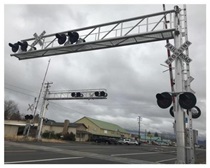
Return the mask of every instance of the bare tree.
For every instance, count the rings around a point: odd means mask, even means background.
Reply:
[[[11,100],[5,100],[4,111],[5,111],[4,114],[4,119],[6,120],[15,119],[19,120],[21,118],[17,104],[13,101]]]
[[[14,113],[13,112],[10,118],[10,120],[21,120],[21,116],[19,111],[18,111]]]

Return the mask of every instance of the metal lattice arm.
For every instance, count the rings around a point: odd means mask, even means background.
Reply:
[[[48,92],[47,97],[46,95],[45,100],[69,100],[86,99],[107,99],[108,94],[107,93],[106,89],[91,89],[87,90],[81,90],[65,91],[58,91]]]
[[[25,59],[36,58],[54,55],[58,55],[77,52],[109,48],[112,47],[116,47],[156,41],[168,39],[173,39],[173,34],[174,28],[171,23],[173,22],[171,15],[176,11],[173,10],[166,11],[142,16],[121,20],[107,23],[86,27],[47,35],[43,35],[39,38],[40,42],[40,46],[36,45],[36,50],[20,51],[10,55],[16,57],[20,59],[20,60]],[[167,30],[164,28],[163,17],[170,14],[169,20],[170,26]],[[38,39],[34,38],[28,38],[20,41],[26,41],[30,46]],[[75,41],[70,40],[75,36]]]

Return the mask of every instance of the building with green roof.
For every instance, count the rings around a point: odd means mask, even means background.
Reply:
[[[84,117],[74,122],[76,123],[80,123],[84,124],[87,128],[87,130],[86,131],[90,133],[91,136],[102,136],[109,137],[122,138],[120,137],[126,138],[130,138],[130,135],[126,130],[115,124],[99,120],[88,117]]]

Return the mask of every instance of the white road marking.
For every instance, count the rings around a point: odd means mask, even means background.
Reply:
[[[17,151],[12,150],[14,151],[5,151],[7,154],[8,152],[11,153],[9,152],[14,153],[16,152],[17,153],[30,152],[35,152],[37,150],[15,150]]]
[[[23,163],[38,162],[53,161],[58,160],[62,160],[75,159],[79,159],[84,157],[66,157],[64,158],[55,158],[47,159],[33,160],[18,161],[6,162],[5,163],[5,164],[18,163]]]
[[[125,156],[136,155],[140,155],[153,154],[160,154],[169,153],[173,153],[176,151],[172,151],[170,152],[147,152],[141,153],[143,152],[139,153],[132,153],[118,154],[111,154],[111,156]]]
[[[157,161],[155,162],[157,163],[166,162],[167,161],[176,160],[178,158],[170,158],[172,159],[168,159]]]

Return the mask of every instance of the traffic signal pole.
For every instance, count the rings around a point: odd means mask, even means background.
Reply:
[[[176,125],[176,133],[177,151],[177,163],[182,164],[186,163],[186,158],[185,139],[185,125],[184,120],[185,118],[184,113],[182,110],[182,109],[179,104],[179,97],[177,96],[175,97],[175,101],[174,112],[176,113],[175,117],[176,121],[175,127]],[[175,60],[175,92],[183,92],[183,78],[182,69],[183,69],[182,65],[182,61],[178,56]],[[174,21],[175,32],[174,43],[175,47],[178,48],[181,46],[181,39],[180,20],[180,10],[178,6],[175,6],[175,10]]]

